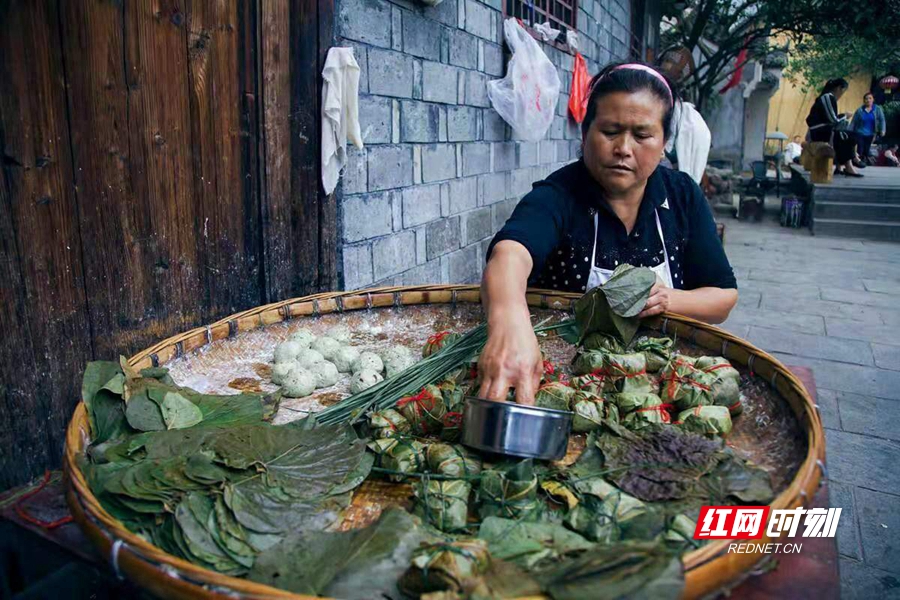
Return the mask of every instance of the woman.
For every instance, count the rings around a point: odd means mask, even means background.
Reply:
[[[647,317],[669,311],[713,323],[724,322],[737,300],[736,281],[717,235],[711,211],[699,187],[688,175],[659,166],[670,128],[676,97],[663,75],[642,64],[610,65],[593,79],[586,116],[582,126],[582,158],[534,184],[533,190],[525,196],[491,244],[481,292],[490,334],[480,359],[481,397],[505,400],[509,388],[514,386],[518,403],[532,404],[542,371],[542,361],[525,297],[527,285],[583,293],[607,281],[619,264],[650,267],[659,277],[640,316]]]
[[[876,163],[877,166],[895,167],[900,166],[900,157],[897,156],[898,150],[898,145],[895,141],[894,143],[884,145],[879,153]]]
[[[874,96],[870,91],[864,95],[864,104],[855,111],[850,128],[857,135],[857,151],[863,164],[870,160],[870,150],[876,136],[884,136],[886,132],[886,121],[882,108],[874,104]]]
[[[846,92],[848,85],[846,80],[839,78],[828,81],[819,97],[815,101],[806,120],[809,129],[810,141],[830,143],[835,150],[835,173],[853,177],[863,177],[854,168],[852,162],[855,155],[855,139],[851,137],[847,130],[849,126],[848,113],[837,114],[837,101]]]

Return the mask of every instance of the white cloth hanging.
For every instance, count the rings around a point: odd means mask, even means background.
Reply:
[[[673,147],[677,156],[678,170],[687,173],[699,184],[705,171],[711,144],[711,132],[700,114],[692,104],[687,102],[677,102],[673,112],[672,127],[672,132],[666,146],[666,151],[671,152]]]
[[[325,193],[330,194],[335,188],[341,172],[346,163],[346,143],[348,139],[359,149],[363,147],[360,131],[358,108],[358,91],[360,68],[354,57],[353,48],[334,47],[329,50],[323,70],[322,113],[322,139],[321,144],[322,180]]]

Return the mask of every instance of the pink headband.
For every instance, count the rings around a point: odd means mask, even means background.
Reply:
[[[670,99],[674,106],[674,97],[671,89],[667,81],[659,72],[652,68],[642,64],[636,63],[627,63],[614,68],[610,72],[626,69],[643,71],[651,75],[661,82],[662,82],[668,92]],[[594,86],[601,80],[598,79]],[[591,92],[594,91],[592,87]]]

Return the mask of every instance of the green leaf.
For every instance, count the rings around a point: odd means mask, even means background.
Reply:
[[[139,431],[162,431],[167,429],[160,407],[144,393],[132,397],[126,406],[125,415],[129,425],[133,428]]]
[[[224,464],[232,468],[243,469],[252,467],[265,473],[266,480],[271,485],[278,485],[297,493],[298,497],[309,498],[326,494],[336,485],[345,481],[348,475],[356,469],[365,452],[365,444],[357,439],[351,428],[344,426],[325,426],[309,430],[284,427],[244,426],[225,430],[215,437],[211,448]]]
[[[93,443],[98,444],[118,437],[128,432],[128,426],[125,417],[125,404],[122,398],[125,376],[120,366],[116,362],[102,361],[95,361],[87,364],[82,383],[82,398],[85,403],[88,415]]]
[[[160,405],[161,413],[167,429],[183,429],[194,426],[202,421],[202,414],[200,409],[194,404],[181,395],[176,392],[166,392],[163,400]]]
[[[637,316],[646,304],[651,289],[656,280],[656,275],[648,268],[635,268],[628,265],[620,265],[607,283],[591,290],[576,302],[575,311],[575,319],[580,332],[579,343],[583,343],[589,334],[598,333],[613,336],[627,345],[633,338],[639,326]]]
[[[477,537],[487,541],[492,558],[511,562],[519,566],[529,568],[544,560],[557,560],[562,556],[590,548],[594,545],[578,534],[573,532],[558,524],[538,522],[534,523],[496,517],[488,517],[482,523]]]
[[[310,532],[290,535],[282,542],[259,555],[248,579],[300,594],[319,595],[350,600],[398,596],[396,582],[406,569],[414,550],[427,539],[414,517],[399,509],[392,509],[384,512],[378,521],[370,527],[350,532]]]
[[[649,298],[650,290],[656,281],[656,275],[652,270],[643,267],[637,268],[627,265],[621,265],[614,272],[608,281],[601,287],[612,311],[617,315],[623,317],[633,317],[640,313]]]
[[[563,559],[536,574],[544,590],[555,600],[580,600],[584,598],[599,600],[614,600],[624,598],[632,600],[674,600],[680,597],[684,588],[684,573],[679,557],[666,551],[659,543],[620,543],[599,545],[579,556]]]

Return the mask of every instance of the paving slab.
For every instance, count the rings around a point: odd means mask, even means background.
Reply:
[[[900,345],[900,325],[864,323],[831,317],[825,317],[826,332],[829,336],[876,342],[887,344]]]
[[[900,421],[900,401],[844,392],[834,392],[839,414],[840,427],[845,431],[863,434],[893,440],[900,441],[900,429],[898,425]]]
[[[871,567],[861,562],[847,558],[840,558],[839,569],[841,577],[841,599],[846,600],[900,600],[900,577],[892,573]]]
[[[775,327],[796,332],[825,335],[824,317],[816,315],[806,315],[777,310],[765,309],[752,309],[740,307],[735,307],[726,323],[733,326],[738,325],[744,325],[768,327]]]
[[[843,392],[817,387],[817,396],[816,401],[819,407],[819,414],[824,428],[829,429],[841,429],[841,423],[838,402],[838,395]]]
[[[824,300],[806,299],[799,301],[789,295],[777,295],[774,291],[765,295],[759,308],[777,310],[794,313],[836,318],[881,324],[887,322],[881,309],[865,306]],[[892,311],[884,311],[896,318],[900,321],[900,314]]]
[[[865,365],[874,365],[873,353],[870,344],[864,341],[819,335],[812,335],[789,330],[785,328],[776,328],[757,326],[751,326],[749,335],[749,339],[753,344],[770,352],[778,352],[812,358],[816,358]]]
[[[865,279],[863,282],[867,291],[893,295],[900,295],[900,282],[889,279]]]
[[[873,351],[875,363],[878,367],[885,369],[900,370],[900,346],[894,345],[875,343],[871,344]],[[898,316],[898,324],[900,324],[900,316]]]
[[[821,293],[821,299],[827,300],[878,307],[892,309],[898,309],[898,299],[890,295],[872,292],[862,292],[855,290],[849,290],[838,288],[825,287]]]
[[[828,486],[830,506],[842,509],[836,535],[839,554],[859,560],[863,559],[855,504],[853,495],[854,487],[832,481],[828,481]]]
[[[900,400],[900,372],[868,367],[789,355],[775,352],[774,356],[786,364],[794,364],[812,368],[818,385],[829,389],[885,398],[890,398]]]
[[[866,489],[856,489],[855,495],[859,518],[860,535],[866,564],[894,574],[900,574],[900,562],[896,559],[900,551],[900,496],[882,493]]]
[[[897,442],[836,430],[828,430],[826,437],[827,467],[830,480],[860,487],[864,486],[887,494],[900,494],[900,446]],[[894,534],[900,533],[899,525]],[[860,517],[861,524],[864,519]]]

